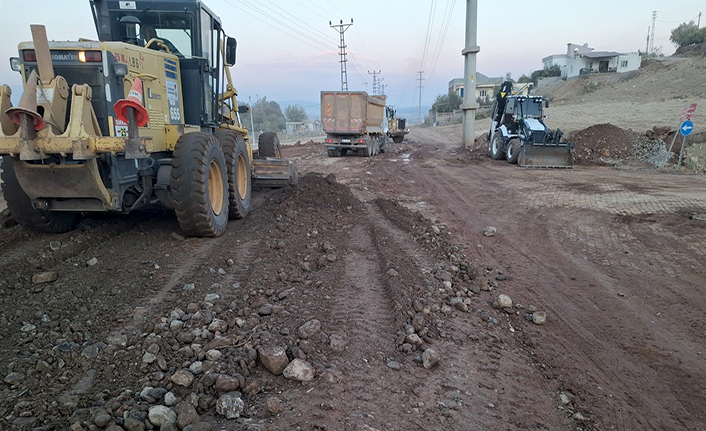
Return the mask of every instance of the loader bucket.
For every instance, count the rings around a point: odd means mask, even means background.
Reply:
[[[573,168],[573,145],[526,145],[522,147],[518,160],[518,164],[523,167],[544,168]]]

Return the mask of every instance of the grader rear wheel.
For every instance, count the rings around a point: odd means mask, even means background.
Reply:
[[[182,229],[187,235],[201,237],[214,237],[222,235],[226,231],[229,211],[228,193],[229,189],[225,156],[218,141],[215,136],[199,132],[182,135],[177,142],[173,157],[172,166],[171,188],[176,206],[177,219]]]
[[[229,207],[229,219],[241,219],[250,211],[251,205],[251,172],[252,168],[250,164],[246,145],[243,136],[236,132],[231,130],[219,130],[215,134],[223,150],[226,163],[228,179]]]
[[[258,141],[258,152],[260,156],[267,157],[272,157],[280,159],[282,158],[281,154],[281,145],[278,137],[276,133],[272,132],[265,132],[260,135]]]
[[[8,156],[2,157],[2,187],[4,198],[11,213],[20,225],[27,229],[47,233],[61,233],[70,231],[76,228],[80,220],[80,213],[74,212],[58,212],[34,209],[30,198],[23,190],[15,174],[15,160]]]

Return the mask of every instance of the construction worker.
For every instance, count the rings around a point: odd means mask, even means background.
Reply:
[[[141,34],[144,41],[145,45],[152,39],[158,39],[162,41],[166,45],[170,52],[180,57],[184,57],[175,46],[169,40],[162,37],[158,37],[154,26],[147,24],[141,26]],[[160,46],[157,43],[150,45],[150,48],[154,50],[160,50]]]

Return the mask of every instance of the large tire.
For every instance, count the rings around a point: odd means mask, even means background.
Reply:
[[[183,134],[177,142],[173,157],[172,166],[171,188],[176,206],[176,213],[178,221],[183,231],[189,236],[206,237],[216,237],[222,235],[225,231],[227,226],[229,209],[229,201],[227,167],[224,154],[216,136],[200,132]]]
[[[10,212],[20,225],[27,229],[47,233],[61,233],[70,231],[76,228],[80,220],[80,213],[74,212],[55,212],[35,209],[29,196],[23,190],[16,176],[14,167],[15,161],[9,156],[2,157],[2,189],[7,206]]]
[[[505,153],[503,149],[503,140],[502,136],[500,132],[496,131],[493,137],[491,144],[491,157],[495,160],[500,160],[504,158]]]
[[[251,209],[251,191],[252,187],[251,183],[252,169],[245,141],[242,135],[232,130],[218,130],[215,134],[223,150],[226,164],[228,179],[229,207],[229,219],[243,219]]]
[[[521,149],[521,141],[517,138],[513,138],[509,140],[507,148],[506,159],[510,164],[517,164],[519,156]]]
[[[384,137],[383,135],[382,141],[380,147],[380,153],[386,153],[389,149],[389,138],[385,135]]]
[[[276,133],[272,132],[265,132],[260,135],[258,141],[258,152],[260,156],[265,157],[272,157],[276,158],[281,159],[282,157],[281,145],[278,137]]]
[[[402,143],[404,139],[404,136],[394,136],[392,139],[394,143]]]

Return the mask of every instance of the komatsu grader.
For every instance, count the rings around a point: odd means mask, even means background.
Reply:
[[[163,206],[174,209],[182,231],[191,236],[216,237],[224,233],[229,219],[243,218],[250,210],[252,185],[279,187],[296,182],[296,166],[281,158],[280,142],[274,132],[260,135],[258,151],[254,154],[249,134],[240,121],[238,104],[229,69],[236,61],[236,40],[225,35],[220,19],[199,0],[140,1],[90,0],[99,41],[84,39],[67,42],[48,42],[44,26],[31,25],[33,41],[19,43],[19,58],[11,58],[11,67],[23,76],[24,90],[18,106],[12,106],[9,85],[0,85],[0,155],[2,159],[3,192],[8,208],[22,226],[44,232],[64,232],[75,228],[82,213],[95,211],[130,212],[158,200]]]

